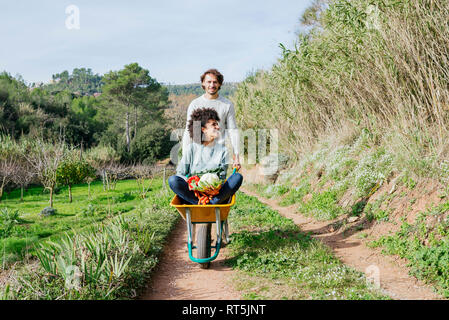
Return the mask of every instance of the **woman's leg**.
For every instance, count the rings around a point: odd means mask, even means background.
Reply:
[[[175,176],[170,176],[168,180],[168,183],[171,189],[187,204],[191,204],[195,205],[198,204],[198,199],[195,195],[193,191],[189,190],[189,188],[187,182],[182,178],[178,176],[174,175]]]
[[[210,204],[221,204],[226,203],[239,188],[241,185],[243,181],[243,177],[242,175],[238,173],[233,173],[235,174],[231,175],[223,185],[220,190],[219,194],[217,195],[211,199]]]

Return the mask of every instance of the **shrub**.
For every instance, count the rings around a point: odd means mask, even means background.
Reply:
[[[310,215],[320,220],[330,220],[335,218],[341,215],[344,211],[338,204],[338,194],[336,190],[329,190],[318,193],[314,193],[311,199],[307,203],[303,203],[299,206],[298,211],[305,214]]]
[[[0,211],[0,238],[5,238],[11,235],[11,232],[14,226],[18,224],[20,219],[19,211],[18,210],[14,210],[7,208],[2,208]]]
[[[85,160],[75,159],[74,155],[70,155],[60,163],[56,171],[57,181],[60,184],[68,186],[69,194],[69,202],[72,203],[72,185],[77,184],[84,182],[86,178],[95,176],[94,172],[95,172],[94,168]]]

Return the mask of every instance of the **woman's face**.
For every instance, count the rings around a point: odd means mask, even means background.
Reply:
[[[219,134],[220,134],[219,130],[220,128],[218,122],[215,120],[210,119],[202,129],[202,131],[205,137],[204,141],[212,141],[218,138]]]

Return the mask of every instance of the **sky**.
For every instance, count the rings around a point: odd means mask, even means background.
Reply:
[[[27,83],[49,81],[52,75],[67,70],[71,73],[74,68],[91,68],[94,73],[104,74],[112,70],[120,70],[127,64],[135,62],[150,72],[150,76],[163,83],[180,84],[199,82],[201,73],[210,68],[217,68],[224,76],[226,82],[236,82],[244,80],[248,73],[260,69],[269,69],[281,55],[280,43],[291,49],[300,29],[299,18],[313,0],[240,1],[182,0],[112,1],[42,0],[38,1],[10,0],[0,0],[0,72],[5,71],[14,76],[21,75]]]

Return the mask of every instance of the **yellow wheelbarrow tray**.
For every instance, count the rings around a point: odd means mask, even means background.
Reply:
[[[203,268],[208,268],[211,261],[215,260],[219,253],[222,241],[223,228],[225,232],[226,241],[229,242],[229,232],[227,220],[230,209],[235,203],[235,193],[229,203],[225,204],[190,205],[182,204],[181,200],[176,194],[170,203],[171,206],[175,207],[186,222],[187,226],[188,238],[187,244],[189,252],[189,258],[193,261],[201,264]],[[193,224],[201,224],[201,226],[205,226],[209,225],[209,229],[211,223],[216,223],[217,231],[217,241],[215,246],[211,246],[210,241],[210,234],[208,239],[202,239],[202,237],[198,237],[197,246],[193,245],[192,234]],[[198,258],[195,258],[192,253],[192,249],[198,249]],[[210,256],[210,248],[215,248],[215,251],[214,255]],[[210,233],[210,228],[208,232]]]

